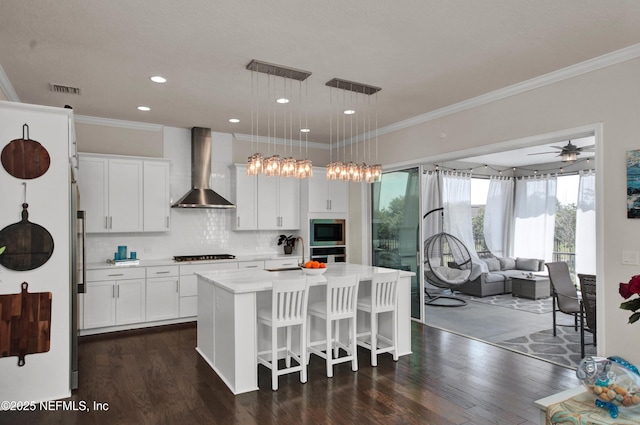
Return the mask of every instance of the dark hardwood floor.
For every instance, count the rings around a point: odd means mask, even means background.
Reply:
[[[333,379],[326,378],[323,360],[315,356],[310,359],[308,383],[300,384],[298,373],[280,377],[278,392],[270,389],[270,370],[259,368],[260,391],[234,396],[195,351],[196,339],[195,323],[85,337],[80,340],[80,386],[67,401],[86,402],[90,412],[64,410],[24,412],[0,412],[0,424],[110,424],[279,424],[536,424],[539,412],[533,405],[534,400],[578,385],[574,371],[443,331],[412,323],[412,355],[403,357],[395,364],[389,354],[381,355],[377,369],[370,366],[368,350],[359,351],[359,372],[351,372],[349,363],[335,366]],[[94,410],[94,402],[108,403],[108,411]]]

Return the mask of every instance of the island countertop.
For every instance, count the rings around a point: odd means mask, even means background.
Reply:
[[[302,269],[298,270],[277,271],[259,270],[222,270],[201,272],[196,274],[204,280],[222,287],[231,292],[236,294],[271,290],[273,280],[297,279],[302,276],[306,276],[311,286],[326,284],[328,277],[338,277],[358,274],[361,281],[366,280],[370,280],[373,274],[378,273],[392,272],[396,270],[387,268],[345,263],[332,263],[327,265],[326,273],[319,275],[306,275]],[[400,277],[409,277],[416,274],[408,271],[400,271]]]
[[[274,271],[254,270],[228,270],[198,272],[198,300],[197,351],[225,383],[234,394],[258,390],[258,371],[257,356],[258,348],[269,346],[270,338],[257,325],[257,310],[270,307],[271,299],[270,291],[274,280],[296,279],[304,275],[303,270]],[[389,338],[395,333],[398,340],[398,356],[411,354],[411,307],[410,302],[411,278],[415,273],[401,270],[398,283],[397,318],[394,322],[392,313],[382,314],[378,323],[378,332]],[[309,304],[324,298],[327,278],[334,276],[358,275],[361,283],[358,292],[359,299],[371,294],[371,279],[374,273],[395,272],[391,269],[354,264],[330,263],[323,275],[306,275],[311,288],[309,292]],[[357,325],[358,333],[366,332],[370,325],[366,312],[358,312]],[[309,334],[317,334],[325,328],[310,323]]]

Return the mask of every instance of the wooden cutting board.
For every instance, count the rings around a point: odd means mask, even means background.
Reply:
[[[24,281],[21,285],[22,293],[0,295],[0,357],[18,356],[18,366],[25,366],[25,356],[29,354],[47,352],[50,348],[50,339],[52,292],[28,293],[28,283]]]

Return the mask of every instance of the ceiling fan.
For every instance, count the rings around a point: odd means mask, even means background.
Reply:
[[[558,149],[561,151],[553,151],[536,153],[528,154],[529,155],[536,155],[554,153],[558,153],[557,156],[561,157],[563,162],[574,161],[576,160],[578,155],[580,155],[582,151],[594,151],[596,145],[592,145],[583,147],[578,147],[572,144],[570,140],[569,140],[567,145],[562,147],[558,146],[551,146],[551,148]]]

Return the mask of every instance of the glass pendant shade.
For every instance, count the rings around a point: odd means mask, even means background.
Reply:
[[[284,158],[281,162],[281,170],[280,175],[286,177],[296,177],[296,171],[297,167],[296,164],[296,160],[292,157],[286,157],[288,158]]]
[[[297,177],[300,178],[308,178],[312,177],[313,173],[312,163],[310,160],[306,159],[305,160],[301,160],[297,161]]]
[[[247,161],[247,175],[257,175],[263,172],[262,171],[264,161],[263,157],[259,152],[250,156]]]
[[[281,160],[279,155],[274,155],[266,158],[264,166],[264,174],[268,176],[280,176],[281,167]]]

